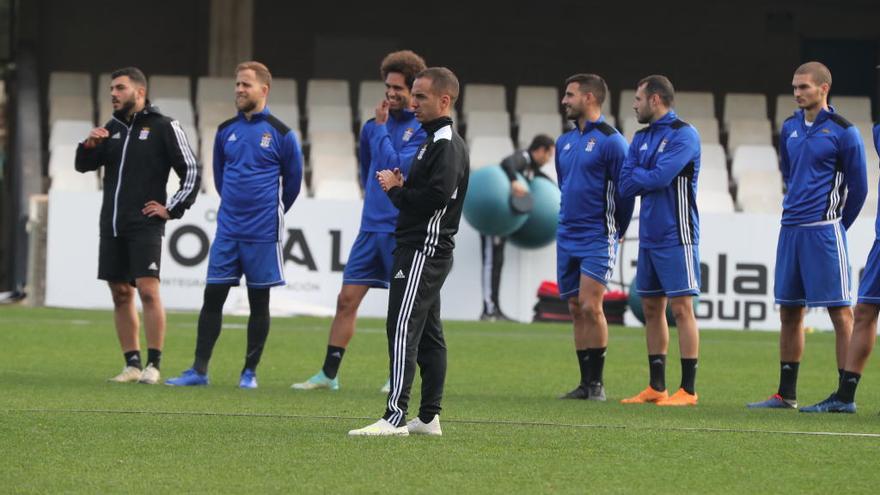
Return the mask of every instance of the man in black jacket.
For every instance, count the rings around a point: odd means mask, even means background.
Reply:
[[[102,127],[94,128],[77,149],[75,168],[83,173],[104,167],[103,188],[104,193],[100,219],[100,241],[98,278],[108,282],[114,303],[114,317],[117,333],[126,363],[123,372],[109,380],[117,382],[157,383],[165,331],[165,314],[159,292],[159,278],[162,237],[166,220],[180,217],[194,202],[200,186],[200,168],[179,123],[161,114],[147,101],[147,87],[145,75],[138,68],[128,67],[111,73],[111,96],[114,112],[112,119]],[[141,366],[138,320],[133,287],[137,288],[143,308],[148,350],[147,368]],[[180,189],[168,199],[166,185],[172,167],[180,179]]]
[[[544,134],[538,134],[533,139],[528,148],[524,150],[518,150],[502,160],[500,165],[511,184],[511,191],[513,196],[521,197],[528,194],[528,187],[517,179],[517,174],[522,174],[529,183],[536,177],[549,178],[539,170],[552,159],[555,151],[555,140]],[[505,236],[489,235],[481,234],[482,282],[483,310],[480,319],[484,321],[511,321],[501,310],[499,303],[500,280],[504,261]]]
[[[404,179],[399,169],[378,171],[377,177],[382,187],[399,211],[395,233],[396,243],[386,325],[389,348],[391,387],[384,416],[374,424],[348,432],[353,436],[404,436],[411,434],[441,435],[439,414],[446,372],[446,350],[440,317],[440,290],[451,268],[455,234],[458,228],[469,178],[469,161],[467,147],[452,125],[451,112],[459,91],[459,84],[455,75],[447,68],[428,68],[417,75],[412,90],[414,112],[427,134],[427,139],[417,152],[408,177]],[[421,402],[418,417],[407,423],[406,416],[410,391],[417,362],[421,370],[422,385]]]

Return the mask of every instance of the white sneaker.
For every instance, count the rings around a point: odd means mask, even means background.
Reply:
[[[142,372],[139,368],[131,366],[126,366],[121,373],[107,380],[109,381],[119,383],[125,383],[136,382],[140,380]]]
[[[409,431],[407,426],[396,427],[383,418],[372,424],[362,428],[349,431],[349,436],[409,436]]]
[[[391,389],[390,378],[389,378],[379,391],[382,393],[387,394],[389,393]]]
[[[160,374],[159,370],[155,368],[152,364],[148,364],[148,365],[141,373],[140,380],[139,378],[138,383],[154,385],[160,381]]]
[[[442,436],[442,432],[439,419],[439,415],[435,415],[433,419],[428,424],[424,423],[417,417],[408,422],[406,426],[409,433],[415,435],[421,435]]]

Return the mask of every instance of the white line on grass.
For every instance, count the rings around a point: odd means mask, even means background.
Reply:
[[[645,427],[621,425],[586,424],[504,420],[456,419],[444,419],[445,423],[461,424],[567,428],[650,431],[694,433],[724,433],[814,436],[850,437],[880,439],[880,433],[811,431],[766,430],[743,428],[683,427]],[[326,415],[308,415],[286,414],[185,411],[153,411],[86,409],[8,409],[6,413],[93,414],[144,415],[232,417],[242,417],[327,420],[370,420],[374,417]]]

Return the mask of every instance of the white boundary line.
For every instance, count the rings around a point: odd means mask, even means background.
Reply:
[[[622,425],[560,423],[533,421],[461,419],[445,419],[444,423],[482,425],[499,425],[533,427],[622,430],[697,433],[729,433],[840,437],[847,437],[880,439],[880,433],[811,431],[766,430],[743,428],[693,427],[645,427]],[[152,411],[89,409],[7,409],[5,413],[94,414],[143,415],[191,416],[226,417],[244,417],[290,419],[335,420],[369,420],[375,418],[358,416],[318,415],[255,413],[226,413],[195,411]]]

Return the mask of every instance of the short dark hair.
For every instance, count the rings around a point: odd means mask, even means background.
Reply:
[[[537,134],[533,139],[531,143],[528,148],[528,151],[531,152],[540,149],[548,149],[555,146],[555,141],[549,136],[545,134]]]
[[[247,61],[241,63],[236,67],[235,74],[237,76],[239,72],[246,70],[253,70],[258,81],[264,84],[268,87],[271,87],[272,77],[268,68],[262,63],[255,61]]]
[[[394,52],[388,54],[383,60],[380,67],[380,74],[383,82],[385,81],[389,73],[399,73],[403,75],[406,85],[411,89],[417,74],[427,69],[423,58],[410,50],[402,50]]]
[[[115,69],[111,74],[111,80],[115,79],[119,77],[127,76],[134,84],[147,88],[147,80],[143,72],[139,68],[133,67],[124,67],[126,68]]]
[[[608,88],[606,83],[602,77],[595,74],[589,74],[582,73],[573,75],[566,79],[565,84],[566,88],[569,84],[578,83],[581,93],[592,93],[600,106],[604,103],[608,93]]]
[[[454,73],[449,69],[445,67],[431,67],[420,72],[416,75],[416,79],[425,78],[432,80],[432,90],[441,94],[446,94],[450,96],[453,105],[459,96],[460,87],[458,79]]]
[[[795,72],[796,75],[806,74],[810,76],[813,82],[817,85],[819,85],[827,83],[830,87],[832,83],[832,76],[830,71],[827,66],[826,66],[820,62],[815,61],[811,61],[803,64],[798,67]]]
[[[645,84],[645,94],[649,97],[655,94],[659,95],[662,102],[668,107],[672,106],[674,102],[674,88],[671,82],[666,76],[660,75],[651,75],[641,79],[636,86],[638,88]]]

